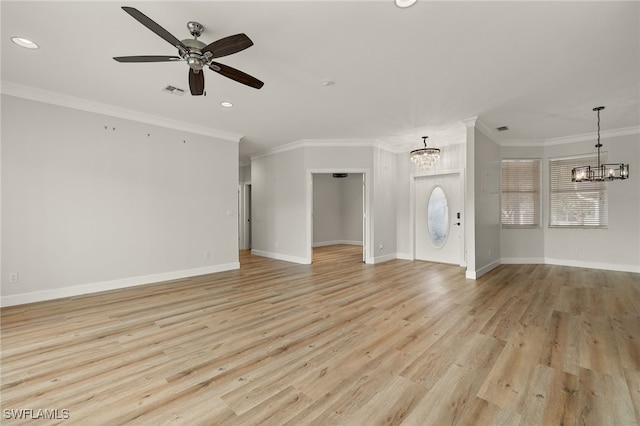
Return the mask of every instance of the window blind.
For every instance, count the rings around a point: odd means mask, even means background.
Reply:
[[[549,227],[605,228],[608,226],[608,203],[607,188],[605,182],[571,182],[571,170],[575,167],[581,165],[588,165],[597,166],[597,155],[549,160],[550,176],[550,210]],[[606,154],[601,156],[601,161],[606,161]]]
[[[503,228],[540,227],[540,159],[506,159],[501,161],[501,222]]]

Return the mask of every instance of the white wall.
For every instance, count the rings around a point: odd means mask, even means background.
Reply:
[[[363,241],[363,174],[359,173],[350,173],[348,177],[344,179],[340,179],[342,181],[342,236],[345,241],[351,244],[362,245]]]
[[[640,272],[640,172],[640,134],[606,138],[602,138],[603,148],[608,154],[608,162],[624,162],[630,164],[630,179],[605,183],[607,187],[609,208],[609,229],[597,229],[593,230],[548,228],[548,209],[543,211],[545,237],[544,242],[546,263],[595,268]],[[588,141],[544,147],[545,156],[543,174],[543,190],[548,201],[548,158],[590,153],[595,151],[593,139]]]
[[[307,255],[307,186],[305,172],[306,171],[304,149],[293,149],[273,155],[252,159],[252,253],[259,255],[300,263],[309,263]]]
[[[501,257],[500,234],[500,150],[500,146],[476,128],[475,133],[475,169],[473,174],[474,178],[474,213],[475,251],[475,265],[474,269],[476,278],[480,276],[499,265]],[[471,222],[468,216],[466,223]]]
[[[377,147],[374,152],[374,161],[373,176],[374,174],[372,204],[373,208],[371,220],[373,228],[373,252],[374,262],[378,263],[397,258],[397,246],[396,209],[397,203],[396,190],[397,186],[396,177],[396,154]]]
[[[507,228],[501,229],[500,240],[502,263],[544,263],[544,227],[542,221],[539,228],[521,229],[517,229]],[[500,150],[501,159],[541,159],[541,176],[545,174],[544,150],[543,146],[530,147],[516,147],[502,146]],[[548,198],[547,191],[545,191],[541,180],[541,197],[540,201],[541,211],[541,218],[545,218],[548,207]]]
[[[332,174],[313,174],[313,247],[336,244],[347,244],[362,245],[363,212],[362,191],[362,174],[349,173],[346,178],[334,178]]]
[[[331,174],[313,174],[313,243],[314,247],[323,245],[336,244],[343,240],[342,235],[342,190],[341,179],[334,179]]]
[[[571,229],[549,228],[549,158],[585,154],[594,152],[593,141],[588,141],[533,147],[503,146],[501,150],[501,158],[540,158],[542,162],[541,206],[542,226],[538,229],[501,229],[501,250],[503,263],[544,263],[593,268],[640,272],[640,189],[640,175],[632,172],[629,180],[608,182],[609,222],[608,229]],[[640,164],[640,135],[631,135],[603,138],[604,149],[608,152],[609,162],[627,162],[633,165]],[[607,247],[616,249],[612,250],[597,249]]]
[[[255,254],[300,263],[311,263],[311,206],[313,201],[311,195],[311,174],[316,173],[343,172],[352,173],[363,173],[368,181],[372,180],[371,175],[373,164],[373,142],[332,141],[327,143],[318,142],[300,143],[285,149],[252,158],[252,184],[253,204],[252,208],[253,242],[252,252]]]
[[[396,205],[397,249],[398,257],[410,260],[414,259],[412,234],[413,230],[411,207],[411,198],[416,195],[411,193],[412,181],[416,173],[425,174],[425,172],[418,171],[417,167],[410,162],[409,152],[396,154],[396,186],[393,191],[396,195]],[[464,172],[466,160],[466,139],[462,136],[459,142],[446,145],[440,145],[434,142],[433,146],[441,149],[441,157],[439,162],[429,170],[426,174],[436,174],[445,171],[458,170]]]
[[[41,300],[195,275],[238,267],[237,235],[237,197],[238,143],[4,95],[2,101],[2,303],[6,305]],[[19,283],[8,283],[9,272],[19,273]]]

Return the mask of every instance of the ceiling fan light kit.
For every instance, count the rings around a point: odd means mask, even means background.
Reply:
[[[207,67],[215,72],[242,84],[259,89],[265,84],[256,78],[229,66],[212,61],[214,59],[230,55],[251,47],[253,43],[246,34],[242,33],[223,38],[212,43],[206,44],[198,40],[205,27],[197,22],[191,21],[186,24],[190,34],[195,38],[179,40],[165,29],[135,8],[124,6],[121,8],[139,22],[178,50],[178,56],[154,55],[113,57],[116,61],[126,63],[185,61],[189,66],[189,83],[191,94],[196,96],[205,94],[204,87],[204,74],[203,69]]]
[[[600,164],[600,152],[602,145],[600,141],[600,111],[606,108],[603,105],[592,109],[597,112],[597,143],[595,146],[597,149],[597,166],[593,167],[590,165],[579,166],[572,169],[571,174],[571,182],[595,182],[600,181],[623,180],[629,178],[629,164],[618,163],[616,164]]]

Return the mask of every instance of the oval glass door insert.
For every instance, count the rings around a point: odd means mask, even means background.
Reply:
[[[429,196],[427,208],[427,227],[430,240],[433,245],[437,248],[441,248],[445,243],[448,235],[449,227],[449,212],[447,199],[443,189],[439,186],[435,186],[432,190]]]

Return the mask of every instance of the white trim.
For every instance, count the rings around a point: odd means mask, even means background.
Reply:
[[[302,264],[309,264],[312,263],[305,258],[278,253],[259,250],[252,249],[250,254],[254,255],[279,260],[295,263]]]
[[[466,278],[470,279],[474,279],[474,280],[479,278],[490,271],[501,265],[500,258],[474,271],[467,269],[465,274]]]
[[[389,254],[388,254],[380,256],[374,257],[372,262],[370,263],[377,264],[397,259],[397,254],[393,253]]]
[[[322,174],[339,172],[355,174],[363,174],[365,183],[364,188],[365,205],[364,210],[364,222],[365,228],[363,238],[363,246],[365,263],[370,264],[374,263],[373,251],[373,237],[372,233],[373,225],[373,218],[371,202],[371,186],[372,174],[370,169],[366,168],[350,168],[344,169],[329,168],[325,169],[306,169],[307,189],[307,204],[306,237],[307,257],[308,261],[304,263],[312,263],[313,229],[313,174]]]
[[[412,261],[416,260],[412,257],[411,253],[396,253],[396,258],[402,260],[407,260]]]
[[[196,276],[211,274],[240,268],[239,262],[232,262],[232,263],[175,271],[113,280],[72,286],[56,289],[37,291],[13,295],[2,296],[0,303],[2,307],[18,305],[75,296],[126,288],[142,285],[155,284],[163,282],[188,278]]]
[[[589,133],[546,139],[505,139],[499,142],[499,146],[516,147],[524,147],[533,146],[538,147],[543,146],[543,147],[567,144],[572,143],[594,141],[594,132]],[[640,126],[634,126],[625,128],[606,130],[601,132],[601,139],[608,139],[616,137],[640,134]]]
[[[104,115],[130,120],[170,129],[208,136],[228,141],[239,143],[243,135],[222,131],[189,123],[116,106],[93,101],[59,93],[16,84],[11,82],[2,82],[1,93],[8,95],[26,99]]]
[[[409,199],[410,203],[409,220],[409,244],[411,252],[406,259],[412,260],[416,260],[416,244],[415,231],[416,227],[415,223],[416,219],[415,215],[416,201],[416,180],[420,178],[425,178],[446,175],[458,175],[460,185],[459,189],[460,193],[459,195],[460,211],[463,215],[460,221],[460,243],[459,262],[458,266],[466,267],[467,263],[465,255],[466,251],[466,240],[465,236],[466,230],[466,219],[464,214],[466,201],[465,198],[465,169],[452,169],[433,172],[421,172],[410,175],[410,186]]]
[[[363,242],[362,241],[340,240],[335,240],[333,241],[314,242],[312,247],[321,247],[335,245],[345,245],[362,246]]]
[[[531,258],[502,258],[501,261],[502,264],[543,264],[545,263],[544,258],[540,258],[535,257]]]
[[[502,139],[497,132],[490,128],[485,124],[479,120],[476,120],[475,124],[475,128],[477,129],[486,136],[490,139],[494,141],[497,141]]]
[[[628,265],[607,263],[588,261],[572,260],[549,258],[544,258],[544,264],[564,266],[593,269],[617,271],[625,272],[640,273],[640,265]]]
[[[375,140],[351,139],[312,139],[310,140],[301,140],[288,143],[271,148],[259,153],[250,156],[251,161],[265,157],[296,149],[300,148],[317,147],[369,147],[373,148],[379,145]]]

